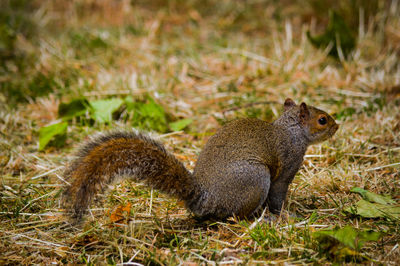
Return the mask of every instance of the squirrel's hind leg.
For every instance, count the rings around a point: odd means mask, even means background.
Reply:
[[[260,208],[267,199],[269,188],[270,190],[270,173],[268,168],[262,164],[254,163],[246,161],[238,161],[232,163],[222,171],[217,174],[213,177],[214,182],[212,187],[202,189],[203,191],[197,202],[190,205],[191,211],[199,218],[203,217],[219,219],[224,219],[232,216],[243,217],[250,217],[256,210]],[[230,180],[225,180],[227,176]]]
[[[238,179],[242,184],[237,192],[238,197],[237,201],[237,205],[235,215],[239,217],[250,217],[254,215],[257,211],[262,210],[264,204],[267,200],[270,189],[271,181],[270,171],[265,165],[261,164],[248,163],[247,167],[241,169],[237,176]]]

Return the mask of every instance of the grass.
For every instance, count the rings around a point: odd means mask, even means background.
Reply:
[[[400,7],[397,1],[371,1],[371,5],[360,9],[359,0],[346,7],[347,1],[326,1],[322,7],[315,1],[168,1],[141,1],[131,4],[127,1],[17,1],[1,2],[0,77],[0,260],[0,264],[39,264],[62,263],[105,264],[247,264],[306,264],[355,263],[399,265],[400,221],[381,218],[368,219],[346,213],[344,209],[361,198],[349,190],[354,187],[360,187],[378,194],[390,195],[399,205],[400,195],[400,89]],[[38,133],[40,128],[56,121],[59,104],[81,97],[91,100],[130,96],[138,100],[142,100],[150,94],[163,108],[171,121],[186,118],[193,119],[187,130],[160,135],[161,142],[192,170],[196,158],[210,135],[225,122],[234,118],[251,116],[271,121],[279,115],[282,103],[287,96],[322,108],[335,116],[341,126],[333,139],[309,148],[304,164],[291,186],[286,209],[301,217],[295,219],[283,214],[270,224],[254,219],[198,224],[178,201],[138,184],[127,182],[118,184],[91,206],[91,213],[80,227],[71,226],[62,215],[59,199],[64,166],[72,159],[73,152],[90,134],[109,129],[131,127],[133,118],[122,109],[109,125],[76,118],[69,122],[67,142],[62,148],[48,147],[42,152],[38,151]],[[348,58],[335,59],[328,56],[328,51],[314,48],[307,39],[306,32],[321,33],[327,22],[328,7],[338,9],[357,34],[357,46]],[[312,235],[316,230],[347,226],[381,232],[383,236],[377,241],[368,242],[357,253],[345,251],[338,243],[322,243]]]

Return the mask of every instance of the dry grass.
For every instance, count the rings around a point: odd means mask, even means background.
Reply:
[[[358,30],[357,48],[348,59],[337,61],[327,56],[327,52],[313,48],[304,34],[307,30],[320,31],[322,27],[310,3],[277,4],[260,1],[175,1],[129,4],[130,1],[104,1],[77,0],[73,1],[37,1],[22,14],[35,26],[33,37],[22,31],[16,33],[14,47],[15,55],[5,63],[8,70],[1,72],[0,113],[0,264],[40,264],[63,263],[112,264],[244,264],[248,263],[295,264],[344,262],[342,258],[322,249],[311,233],[320,229],[346,225],[383,232],[384,236],[377,242],[366,243],[359,255],[351,258],[347,262],[400,264],[400,222],[381,219],[364,219],[346,214],[343,209],[360,199],[349,190],[356,186],[400,200],[400,46],[400,7],[397,1],[377,1],[379,8]],[[90,99],[127,96],[140,97],[145,93],[152,94],[167,112],[178,118],[193,118],[194,122],[188,131],[161,136],[161,141],[191,169],[202,147],[221,122],[238,117],[251,116],[272,120],[279,114],[283,100],[288,97],[320,107],[335,115],[342,125],[333,140],[310,147],[303,167],[291,185],[287,208],[302,218],[290,219],[284,214],[271,224],[250,220],[197,224],[177,201],[137,184],[126,182],[117,185],[92,206],[91,214],[81,227],[70,226],[62,216],[59,204],[59,189],[63,182],[61,174],[75,147],[89,135],[100,130],[127,127],[130,123],[117,120],[110,125],[83,126],[75,120],[69,126],[67,145],[63,149],[50,148],[38,153],[38,128],[56,120],[58,104],[81,95]],[[45,96],[29,95],[28,102],[21,102],[13,108],[5,104],[12,101],[6,89],[19,88],[28,92],[42,89],[41,83],[53,90]],[[20,68],[18,60],[28,61],[27,66]]]

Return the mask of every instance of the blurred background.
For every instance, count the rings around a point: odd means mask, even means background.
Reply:
[[[288,97],[327,109],[338,120],[354,119],[353,114],[373,114],[398,97],[400,80],[399,65],[400,41],[399,1],[326,0],[284,1],[265,0],[233,1],[189,1],[171,0],[167,1],[91,0],[48,1],[4,0],[0,3],[0,97],[4,112],[13,114],[15,110],[26,111],[22,116],[34,123],[34,127],[25,130],[39,133],[39,151],[58,135],[63,135],[60,147],[64,145],[68,128],[74,132],[89,128],[100,129],[124,125],[161,133],[184,130],[189,131],[196,136],[197,132],[213,132],[221,124],[238,117],[257,117],[271,122],[281,111],[280,104]],[[58,126],[46,127],[58,121]]]
[[[318,58],[318,53],[305,42],[311,43],[337,59],[337,36],[341,37],[343,56],[347,58],[362,57],[367,59],[378,58],[383,54],[399,51],[400,43],[398,16],[398,1],[360,0],[312,0],[298,1],[294,0],[204,1],[171,1],[85,0],[54,1],[4,0],[0,3],[0,75],[2,97],[8,104],[14,104],[50,94],[59,95],[79,95],[104,90],[130,94],[159,90],[179,94],[199,87],[210,85],[212,79],[220,89],[235,90],[237,86],[246,88],[257,87],[250,79],[257,79],[263,88],[281,85],[293,78],[301,80],[301,74],[293,69],[298,60],[303,60],[305,64]],[[337,19],[330,24],[332,13]],[[311,82],[311,86],[325,85]],[[308,68],[303,70],[309,72],[314,69]]]

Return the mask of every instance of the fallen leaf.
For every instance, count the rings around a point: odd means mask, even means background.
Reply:
[[[129,202],[125,205],[121,205],[116,208],[110,215],[110,218],[113,223],[120,223],[127,219],[128,218],[131,208],[131,203]]]
[[[113,98],[111,99],[99,100],[90,102],[90,106],[92,107],[92,116],[97,122],[102,123],[110,123],[112,120],[112,114],[120,108],[123,103],[123,100],[118,98]]]
[[[378,232],[367,230],[361,230],[354,228],[350,226],[346,226],[343,228],[336,228],[332,230],[321,230],[312,234],[318,241],[322,242],[326,240],[326,238],[330,239],[334,239],[342,244],[355,250],[359,250],[363,246],[365,242],[370,241],[376,241],[380,238],[380,233]]]
[[[396,202],[389,196],[378,195],[378,194],[368,191],[358,187],[355,187],[350,190],[350,191],[355,193],[359,193],[364,199],[370,202],[380,203],[381,204],[396,204]]]
[[[39,151],[43,150],[50,142],[50,141],[54,140],[56,145],[59,146],[63,145],[65,143],[67,130],[68,125],[67,122],[61,122],[44,127],[40,128],[39,133]]]
[[[347,212],[367,218],[377,218],[382,217],[380,218],[400,219],[400,206],[394,205],[389,205],[377,203],[372,203],[365,200],[360,200],[353,206],[343,209]]]

